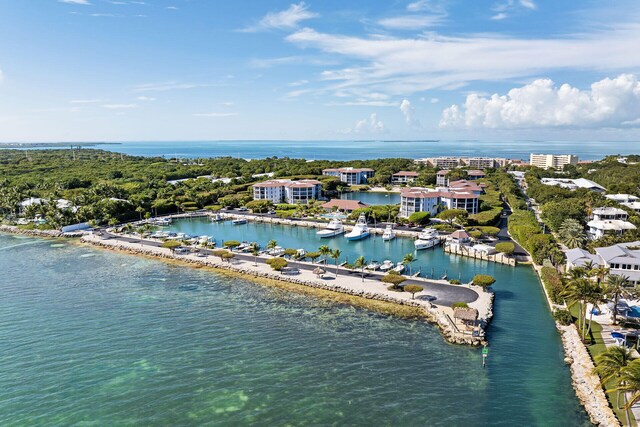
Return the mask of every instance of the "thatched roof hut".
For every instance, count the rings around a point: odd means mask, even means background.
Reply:
[[[469,307],[456,307],[454,310],[454,319],[459,319],[465,322],[475,322],[478,317],[478,313],[477,309]]]
[[[323,269],[319,267],[317,267],[313,270],[313,274],[315,274],[317,276],[321,276],[327,272]]]

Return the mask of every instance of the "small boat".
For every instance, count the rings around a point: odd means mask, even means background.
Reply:
[[[280,256],[284,254],[285,253],[285,249],[279,246],[277,246],[273,248],[268,250],[267,253],[268,254],[272,256]]]
[[[297,250],[297,256],[300,258],[304,258],[306,255],[306,250],[302,248],[301,248]]]
[[[405,267],[405,266],[402,262],[398,262],[396,266],[393,269],[393,271],[395,271],[400,274],[404,271]]]
[[[360,214],[360,215],[352,231],[344,235],[349,240],[358,240],[369,236],[370,232],[367,223],[366,218],[364,214]]]
[[[249,249],[250,245],[248,242],[243,242],[238,246],[235,248],[237,249],[235,250],[244,252],[244,251]]]
[[[240,219],[236,219],[232,220],[232,224],[234,225],[238,225],[247,224],[248,220],[245,218],[238,218]]]
[[[393,262],[389,260],[385,260],[380,266],[379,269],[384,272],[386,272],[394,268],[394,264]]]
[[[371,261],[365,268],[365,269],[373,271],[377,270],[382,266],[376,261]]]
[[[340,219],[334,218],[329,223],[325,228],[321,230],[316,233],[320,238],[324,238],[333,237],[341,234],[345,232],[344,228]]]
[[[418,236],[418,238],[414,241],[414,245],[416,250],[421,250],[431,248],[438,245],[440,242],[440,237],[436,229],[430,228],[425,228]]]
[[[382,235],[382,240],[385,241],[389,241],[395,238],[397,236],[396,235],[393,229],[393,225],[392,224],[388,224],[385,229]]]
[[[219,222],[224,220],[224,218],[219,213],[214,215],[213,214],[210,218],[210,221],[213,222]]]
[[[151,220],[151,224],[155,226],[167,226],[172,224],[172,219],[169,217],[165,217],[167,218],[158,218]]]

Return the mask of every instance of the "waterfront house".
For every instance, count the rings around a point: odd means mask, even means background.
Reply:
[[[587,223],[589,237],[593,239],[597,239],[602,237],[606,234],[611,234],[620,235],[629,230],[635,230],[636,226],[629,222],[622,220],[601,220],[593,219]]]
[[[599,220],[623,220],[623,221],[628,219],[628,214],[625,210],[617,208],[611,207],[599,207],[592,210],[592,219]]]
[[[357,209],[365,208],[370,206],[358,200],[335,199],[331,199],[330,201],[319,206],[329,212],[336,210],[338,210],[346,213],[350,213]]]
[[[450,245],[454,246],[460,246],[469,245],[471,240],[471,236],[464,230],[458,230],[449,235],[447,239]]]
[[[297,181],[287,180],[270,180],[259,183],[253,185],[253,196],[254,200],[268,200],[275,204],[286,202],[290,204],[305,204],[320,197],[322,188],[322,182],[315,180],[301,180]]]
[[[567,261],[566,266],[568,271],[576,267],[581,267],[586,263],[590,262],[596,267],[600,266],[601,260],[599,256],[591,253],[584,249],[580,248],[574,248],[566,251],[565,253]]]
[[[610,200],[614,201],[620,204],[636,202],[640,200],[640,198],[636,196],[629,194],[608,194],[604,197]]]
[[[49,201],[48,199],[31,197],[26,199],[25,199],[19,203],[19,207],[20,213],[23,213],[25,209],[31,206],[38,206],[47,204]],[[73,212],[77,212],[77,207],[75,207],[71,201],[64,199],[58,199],[54,201],[57,209],[64,210],[69,210]]]
[[[322,172],[323,175],[330,176],[334,176],[339,178],[341,182],[346,183],[350,185],[355,185],[366,184],[368,181],[368,179],[374,176],[374,170],[370,168],[361,168],[345,167],[343,168],[336,168],[324,169]]]
[[[630,284],[635,285],[640,284],[640,241],[622,243],[607,247],[596,248],[595,251],[600,261],[599,265],[603,265],[610,270],[610,274],[623,276],[627,277]]]
[[[392,175],[392,184],[402,184],[411,183],[415,181],[419,175],[416,171],[400,171]]]

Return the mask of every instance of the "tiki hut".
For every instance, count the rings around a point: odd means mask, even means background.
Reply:
[[[478,317],[478,313],[477,309],[468,307],[456,307],[454,310],[454,320],[460,320],[467,326],[473,327]]]

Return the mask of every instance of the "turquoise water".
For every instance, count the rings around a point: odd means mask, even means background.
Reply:
[[[420,141],[235,141],[230,141],[167,141],[129,142],[101,145],[96,148],[134,155],[178,157],[189,158],[227,156],[254,159],[273,156],[312,159],[347,160],[385,158],[415,158],[439,156],[481,156],[529,159],[529,153],[536,152],[567,154],[577,154],[583,160],[599,159],[606,155],[619,154],[631,154],[640,152],[640,141],[522,141],[486,141],[464,140]]]
[[[349,192],[347,193],[342,193],[340,196],[341,199],[358,200],[366,204],[371,205],[379,205],[400,204],[400,194],[398,193],[365,192]]]
[[[357,241],[348,241],[343,235],[332,238],[320,238],[315,234],[319,229],[250,222],[243,225],[233,225],[230,221],[218,222],[211,222],[204,218],[175,220],[172,225],[163,229],[170,231],[182,232],[195,236],[213,236],[218,246],[222,246],[223,240],[256,241],[265,249],[269,240],[276,240],[278,245],[284,248],[304,248],[307,252],[316,251],[322,245],[326,245],[332,249],[340,249],[342,254],[339,262],[347,261],[351,262],[363,255],[367,261],[374,260],[381,262],[387,259],[399,263],[407,253],[413,253],[417,260],[411,266],[413,272],[421,271],[423,276],[439,278],[446,274],[452,279],[459,279],[466,283],[470,281],[475,274],[482,273],[492,274],[496,269],[507,268],[501,265],[447,254],[440,248],[415,251],[413,239],[398,237],[390,241],[383,241],[380,235],[373,235]],[[335,260],[329,258],[328,265],[335,264]]]
[[[545,309],[539,285],[530,268],[496,269],[496,315],[488,334],[491,346],[488,368],[482,369],[480,350],[445,344],[436,328],[423,322],[404,320],[263,287],[247,281],[152,260],[47,240],[0,235],[0,343],[0,426],[99,425],[164,426],[386,425],[391,426],[492,426],[499,425],[580,426],[589,424],[572,391],[568,368],[563,365],[560,340]]]

